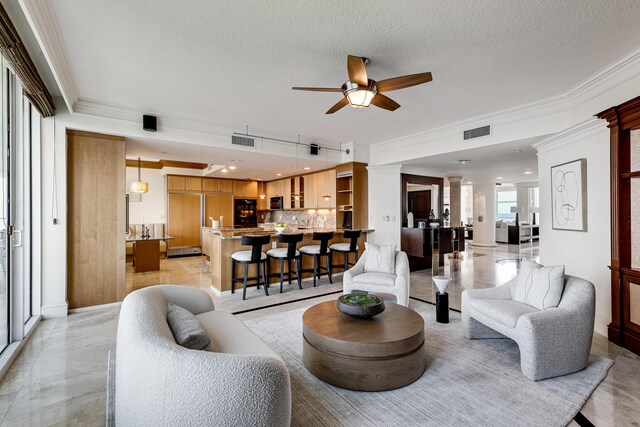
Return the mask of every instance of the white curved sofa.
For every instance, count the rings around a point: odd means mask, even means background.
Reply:
[[[161,285],[142,289],[128,295],[122,303],[117,333],[115,388],[115,422],[117,426],[172,425],[202,426],[209,425],[242,426],[290,426],[291,408],[291,394],[289,373],[283,360],[240,320],[229,313],[215,311],[211,297],[204,291],[186,286]],[[191,350],[177,345],[165,318],[168,301],[180,305],[195,314],[211,339],[211,351]]]
[[[410,279],[410,275],[408,258],[405,252],[401,251],[396,251],[395,260],[395,274],[374,272],[366,273],[365,268],[367,254],[366,250],[352,268],[344,272],[343,277],[343,294],[348,294],[355,290],[392,294],[395,295],[398,304],[408,307],[409,303]]]

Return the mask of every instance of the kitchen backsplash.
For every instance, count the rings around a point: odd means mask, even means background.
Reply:
[[[283,210],[264,212],[259,213],[258,223],[286,223],[291,225],[295,225],[307,227],[311,227],[336,228],[336,209],[310,209],[302,211],[289,211]]]

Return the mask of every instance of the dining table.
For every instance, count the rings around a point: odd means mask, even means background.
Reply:
[[[132,235],[127,236],[126,242],[133,242],[133,263],[136,273],[160,270],[160,241],[167,241],[175,238],[166,234],[161,236],[154,236]]]

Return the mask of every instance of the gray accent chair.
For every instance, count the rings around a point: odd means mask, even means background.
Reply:
[[[573,276],[565,275],[564,290],[558,307],[539,310],[534,307],[512,300],[516,289],[517,277],[499,287],[487,289],[474,289],[462,291],[462,320],[464,336],[470,339],[495,338],[510,338],[518,344],[520,352],[522,373],[527,378],[534,381],[573,373],[586,368],[591,347],[595,312],[595,289],[593,283]]]
[[[348,294],[355,290],[377,293],[393,294],[396,298],[397,304],[408,307],[409,303],[410,279],[409,265],[408,258],[405,252],[400,251],[396,251],[395,260],[395,274],[372,272],[365,272],[365,267],[367,255],[366,250],[358,260],[355,266],[344,272],[343,279],[343,294]]]

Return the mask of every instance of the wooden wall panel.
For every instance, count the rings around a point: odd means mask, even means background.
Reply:
[[[124,138],[69,130],[67,134],[68,150],[67,185],[68,196],[67,267],[67,296],[70,309],[122,301],[125,295],[125,146]]]

